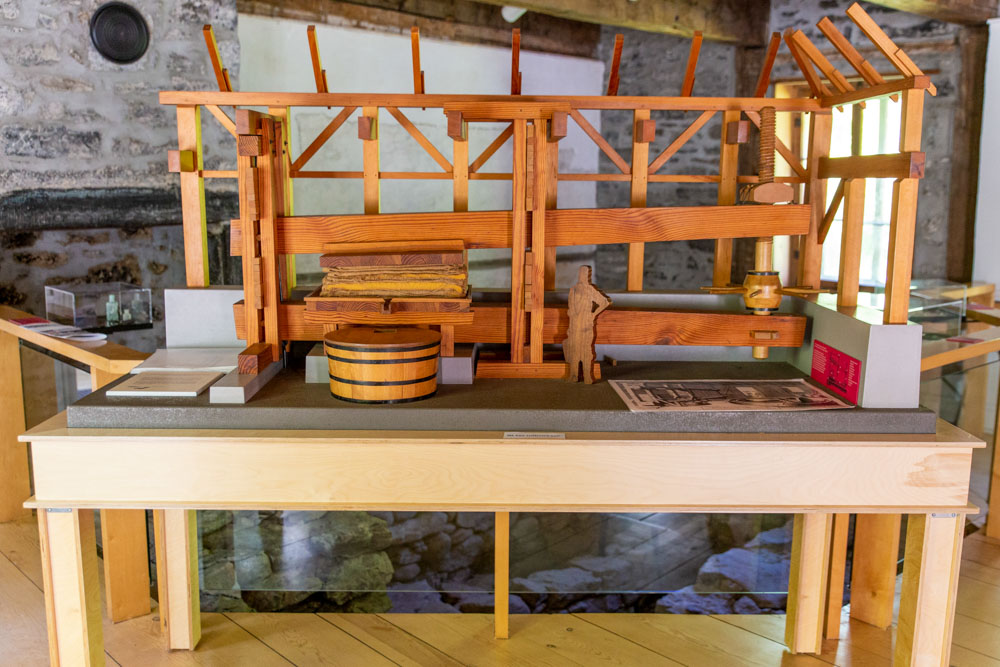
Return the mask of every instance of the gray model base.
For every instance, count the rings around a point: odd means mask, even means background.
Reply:
[[[472,385],[442,385],[434,397],[418,402],[388,406],[351,404],[333,398],[327,385],[305,384],[302,371],[283,370],[246,405],[212,405],[205,394],[195,398],[107,398],[103,389],[89,395],[67,409],[70,428],[170,428],[531,431],[565,432],[816,433],[928,434],[935,431],[936,415],[927,409],[861,409],[789,412],[762,411],[742,412],[630,412],[606,381],[592,385],[570,384],[560,380],[514,379],[478,380]],[[803,377],[802,373],[786,363],[650,362],[603,367],[605,379],[695,379],[788,378]]]
[[[283,365],[279,362],[272,362],[261,372],[257,374],[241,374],[236,370],[230,372],[209,388],[209,402],[213,404],[245,404],[270,382],[280,371]]]

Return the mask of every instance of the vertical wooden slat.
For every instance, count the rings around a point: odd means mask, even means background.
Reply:
[[[163,569],[165,580],[159,582],[161,599],[159,612],[164,615],[169,649],[194,650],[201,636],[200,603],[198,572],[197,529],[196,512],[192,510],[164,510],[162,515],[163,555]],[[162,600],[166,592],[166,601]]]
[[[454,137],[453,144],[453,211],[468,211],[469,159],[468,138],[459,139]]]
[[[899,547],[901,514],[859,514],[856,519],[851,584],[851,617],[883,629],[892,624],[895,584]]]
[[[832,514],[795,514],[793,526],[793,539],[791,559],[785,633],[785,642],[791,653],[820,653],[822,649],[822,637],[825,616],[827,573],[832,522]]]
[[[208,266],[207,230],[204,188],[204,180],[200,173],[204,170],[200,112],[200,106],[177,106],[178,148],[182,151],[192,151],[196,161],[196,171],[179,173],[182,211],[182,220],[184,243],[186,284],[190,287],[200,287],[209,285]]]
[[[376,129],[373,138],[362,141],[363,147],[363,168],[364,210],[365,214],[375,214],[380,213],[380,188],[379,173],[380,165],[378,115],[379,107],[363,107],[362,115],[372,118],[373,125]]]
[[[829,156],[832,126],[832,114],[811,113],[809,118],[810,126],[807,166],[808,179],[805,194],[805,203],[811,205],[811,212],[809,233],[801,238],[800,249],[798,285],[814,289],[820,288],[820,282],[822,255],[822,246],[818,240],[818,235],[825,213],[827,180],[819,177],[819,162],[821,158]]]
[[[833,518],[831,537],[831,544],[827,582],[826,605],[823,639],[839,639],[843,603],[847,548],[850,519],[850,514],[835,514]]]
[[[889,234],[889,252],[885,294],[884,323],[889,324],[906,323],[908,314],[909,294],[913,255],[919,179],[900,179],[895,182],[893,188],[893,200]],[[903,91],[902,98],[900,137],[900,152],[920,152],[924,89]]]
[[[986,536],[995,539],[1000,539],[1000,389],[998,389],[993,435],[993,442],[992,463],[991,467],[987,518],[985,530]]]
[[[0,522],[12,521],[30,516],[30,511],[22,506],[31,494],[30,489],[29,467],[26,444],[18,442],[18,438],[26,429],[19,341],[15,336],[0,331],[0,403],[3,407],[0,411],[0,481]]]
[[[860,283],[860,269],[864,215],[865,191],[865,179],[857,178],[846,181],[844,191],[844,209],[837,297],[838,307],[856,307]]]
[[[545,280],[545,212],[547,208],[546,188],[548,184],[547,170],[548,162],[546,120],[536,118],[533,122],[534,127],[533,146],[533,175],[531,242],[532,254],[530,297],[531,301],[531,311],[529,341],[530,363],[543,363],[544,300]]]
[[[290,107],[268,107],[268,113],[281,121],[279,134],[280,140],[277,145],[278,153],[278,165],[279,175],[278,179],[280,200],[278,211],[279,217],[294,215],[294,203],[293,180],[291,176],[291,116]],[[280,255],[279,263],[282,280],[281,284],[282,288],[281,293],[282,299],[289,299],[291,290],[297,285],[295,255]]]
[[[277,219],[281,199],[279,195],[280,175],[276,153],[277,147],[276,124],[270,117],[262,121],[262,136],[263,154],[258,159],[258,179],[260,248],[261,262],[261,283],[263,310],[264,339],[272,348],[271,352],[273,361],[281,359],[281,348],[279,320],[280,303],[278,258],[276,248]]]
[[[100,610],[99,576],[96,550],[93,511],[74,509],[39,509],[39,526],[50,657],[53,665],[94,667],[105,665],[103,634]]]
[[[649,142],[639,141],[638,128],[639,122],[650,118],[650,111],[646,109],[636,109],[634,113],[633,121],[630,207],[645,207],[647,202],[648,170],[648,162]],[[644,243],[630,243],[628,247],[627,278],[627,290],[632,291],[641,291],[643,283],[644,257]]]
[[[906,550],[897,634],[893,663],[894,667],[933,665],[949,665],[964,523],[964,515],[920,515],[909,515],[907,527]]]
[[[740,121],[740,111],[728,110],[723,112],[720,148],[720,178],[717,201],[719,205],[732,205],[736,203],[738,183],[738,168],[739,144],[727,142],[727,134],[731,124]],[[725,286],[731,283],[733,243],[733,239],[716,239],[715,246],[713,276],[713,286]]]
[[[513,123],[514,128],[513,139],[512,204],[512,250],[511,273],[511,336],[510,345],[511,363],[524,363],[525,317],[524,300],[525,259],[527,226],[526,203],[526,120],[517,118]]]
[[[245,306],[244,310],[246,342],[250,345],[263,341],[261,305],[262,298],[257,271],[260,265],[259,230],[259,194],[258,171],[255,157],[244,155],[237,155],[237,165],[242,245],[242,269]],[[252,134],[258,134],[258,116],[254,113],[249,111],[249,129]]]
[[[494,607],[495,639],[507,639],[509,635],[509,551],[510,517],[509,512],[495,512],[495,533],[494,542],[495,546],[494,585]]]
[[[546,153],[547,157],[546,174],[547,178],[546,191],[546,207],[551,210],[558,208],[558,183],[559,161],[559,141],[549,141],[547,145]],[[557,247],[546,247],[544,251],[545,276],[544,287],[547,292],[555,289],[557,262]]]

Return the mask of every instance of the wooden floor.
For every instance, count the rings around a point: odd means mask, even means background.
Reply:
[[[892,653],[892,633],[844,619],[842,627],[843,641],[828,643],[819,657],[789,655],[782,646],[784,616],[700,616],[600,614],[512,616],[510,641],[493,640],[491,615],[229,614],[203,614],[203,637],[197,652],[168,652],[160,635],[158,617],[154,615],[104,627],[108,665],[152,667],[163,665],[267,666],[271,665],[688,665],[872,666],[889,664]],[[0,665],[47,665],[47,646],[37,531],[34,521],[0,525]],[[965,542],[951,664],[958,666],[1000,666],[1000,544],[972,534]]]

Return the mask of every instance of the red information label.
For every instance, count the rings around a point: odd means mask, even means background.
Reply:
[[[861,361],[850,356],[820,341],[814,341],[811,376],[816,381],[831,391],[852,403],[857,404],[860,382]]]

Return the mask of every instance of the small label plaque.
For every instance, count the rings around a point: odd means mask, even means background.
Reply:
[[[820,341],[814,341],[811,374],[812,379],[839,396],[857,405],[859,392],[861,372],[861,361],[846,354]]]
[[[517,431],[513,432],[505,432],[503,437],[506,439],[565,439],[565,433],[547,432],[526,432]]]

